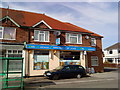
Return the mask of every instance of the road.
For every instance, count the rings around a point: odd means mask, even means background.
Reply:
[[[50,80],[46,78],[35,77],[34,79],[30,79],[27,81],[31,82],[27,85],[26,86],[27,89],[32,88],[32,89],[37,88],[41,89],[40,88],[46,89],[49,88],[118,88],[118,71],[110,71],[112,72],[97,73],[90,75],[90,77],[85,77],[78,79],[74,78],[70,79],[66,79],[54,80]]]

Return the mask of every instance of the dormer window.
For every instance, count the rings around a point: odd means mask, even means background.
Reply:
[[[35,30],[34,33],[34,41],[45,42],[49,42],[49,31],[43,31]]]
[[[66,33],[66,43],[75,44],[82,44],[82,35],[80,34],[76,34]]]
[[[0,39],[11,40],[15,40],[16,36],[16,29],[11,27],[0,27]]]

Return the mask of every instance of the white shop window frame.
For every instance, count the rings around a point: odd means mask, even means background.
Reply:
[[[11,54],[12,55],[13,54],[22,55],[23,58],[23,50],[19,49],[18,49],[10,49],[6,50],[6,57],[9,57],[7,56]],[[12,52],[15,50],[17,51],[17,53],[14,53]],[[22,53],[18,53],[18,52],[19,51],[22,51]],[[7,52],[10,51],[11,51],[11,53]]]
[[[50,41],[49,38],[50,36],[49,31],[43,31],[44,33],[44,41],[40,41],[39,38],[40,40],[39,36],[40,37],[40,32],[39,30],[34,30],[34,38],[35,36],[35,31],[38,31],[39,33],[37,34],[38,36],[38,40],[33,39],[35,40],[33,41],[42,42],[49,42]],[[48,39],[49,40],[45,41],[45,36],[46,38],[45,32],[48,32]]]
[[[1,29],[3,30],[0,29],[0,33],[1,31],[2,33],[2,38],[0,38],[0,39],[7,40],[16,40],[16,28],[14,28],[15,31],[15,38],[14,39],[4,38],[4,29],[5,27],[2,27],[0,25],[0,28],[3,28]],[[7,27],[8,28],[12,28],[14,27]]]
[[[99,66],[99,61],[98,56],[91,56],[91,66]],[[98,61],[96,62],[98,63],[93,65],[92,62],[94,61]]]
[[[82,34],[76,34],[76,36],[72,36],[74,33],[66,33],[66,42],[67,44],[82,44]],[[70,41],[70,37],[76,37],[77,38],[77,43],[73,43]],[[69,35],[69,37],[67,38],[67,35]],[[80,39],[79,39],[79,35],[80,35]],[[80,40],[80,41],[79,41]]]

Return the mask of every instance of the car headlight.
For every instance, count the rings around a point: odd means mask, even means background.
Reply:
[[[47,73],[46,75],[51,75],[51,73]]]

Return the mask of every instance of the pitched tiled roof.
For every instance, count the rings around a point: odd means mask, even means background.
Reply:
[[[74,27],[75,28],[83,30],[83,31],[87,29],[84,29],[80,27],[70,23],[64,23],[66,24]],[[87,30],[89,33],[92,33],[92,37],[93,36],[104,37],[93,32]]]
[[[115,44],[108,47],[103,50],[105,50],[116,49],[120,49],[120,42],[116,43]]]
[[[1,8],[0,7],[0,11],[2,9],[2,12],[1,12],[0,13],[2,13],[2,17],[2,18],[6,16],[8,11],[8,16],[14,20],[15,22],[21,26],[27,26],[31,27],[36,24],[42,20],[43,20],[53,29],[63,30],[72,31],[87,33],[94,33],[91,35],[101,37],[103,37],[90,31],[77,26],[69,23],[65,23],[55,19],[43,14],[34,13],[32,12],[22,11],[16,10]]]

